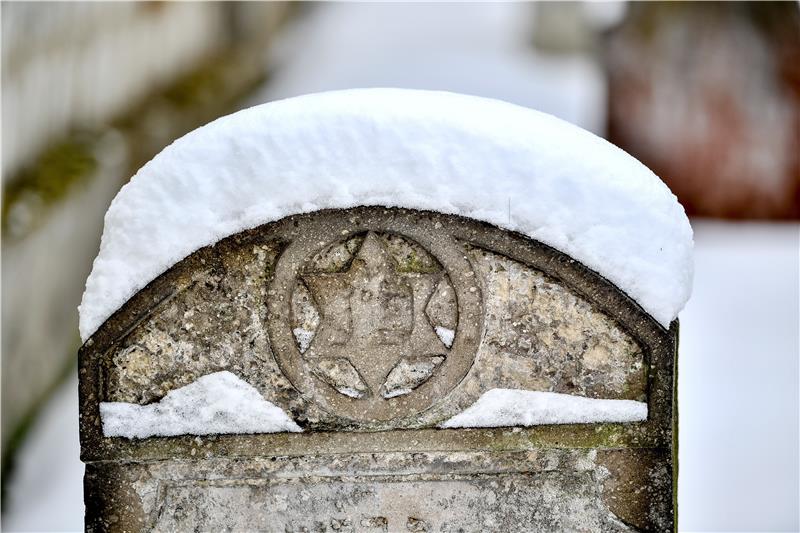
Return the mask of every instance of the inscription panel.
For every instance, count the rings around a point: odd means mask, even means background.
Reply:
[[[364,531],[387,532],[411,531],[464,532],[476,531],[633,531],[613,517],[603,504],[589,472],[560,473],[546,472],[534,474],[485,475],[444,478],[417,476],[336,478],[292,480],[226,480],[166,485],[155,529],[161,531],[188,531],[197,529],[284,532]],[[225,509],[237,509],[237,513],[227,513]]]
[[[663,531],[671,530],[671,472],[665,461],[670,452],[666,449],[578,450],[539,448],[525,451],[335,453],[324,455],[256,457],[247,459],[210,457],[205,459],[124,463],[103,462],[87,464],[87,489],[96,494],[95,506],[86,518],[91,530],[104,530],[108,524],[121,531],[381,531],[407,531],[410,526],[422,531]],[[392,441],[412,440],[407,431],[394,432]],[[443,432],[443,436],[458,439],[456,432]],[[198,456],[203,455],[202,444],[198,443]]]

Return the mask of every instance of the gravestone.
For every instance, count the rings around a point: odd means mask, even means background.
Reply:
[[[675,529],[676,441],[675,376],[677,321],[667,330],[613,284],[569,256],[526,236],[466,217],[400,208],[356,207],[294,215],[235,234],[190,254],[137,293],[90,337],[80,351],[81,438],[85,477],[86,527],[88,531],[669,531]],[[257,428],[228,422],[238,415],[202,396],[201,383],[208,390],[229,387],[267,404],[278,423]],[[205,425],[178,427],[192,417],[209,423]],[[182,393],[189,403],[169,406]]]
[[[81,457],[85,462],[86,528],[91,531],[669,531],[675,529],[675,371],[678,313],[690,294],[692,232],[681,206],[658,178],[630,156],[585,131],[541,113],[495,101],[446,93],[377,89],[323,93],[258,106],[215,121],[172,144],[149,163],[120,191],[106,214],[103,238],[80,308]]]

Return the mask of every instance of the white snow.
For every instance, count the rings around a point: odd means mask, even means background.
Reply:
[[[300,353],[305,353],[310,345],[316,333],[301,327],[299,327],[292,330],[296,340],[299,346]]]
[[[119,193],[106,214],[101,247],[90,274],[80,308],[80,330],[83,341],[136,292],[186,255],[236,232],[290,215],[323,209],[375,205],[425,209],[474,218],[526,234],[572,256],[616,284],[666,327],[673,320],[690,295],[692,274],[692,233],[687,219],[675,196],[651,171],[623,151],[591,133],[544,113],[494,100],[442,92],[389,89],[364,89],[315,94],[261,105],[221,118],[180,138],[143,167]]]
[[[242,433],[301,432],[301,428],[279,407],[264,399],[257,390],[231,372],[223,371],[203,376],[189,385],[170,391],[159,402],[142,406],[123,402],[101,402],[100,409],[104,435],[131,438],[144,438],[153,436],[196,435]]]
[[[364,392],[356,390],[352,388],[348,387],[342,387],[335,389],[339,392],[349,397],[358,399],[364,396]]]
[[[449,349],[452,345],[454,340],[455,332],[454,330],[441,326],[437,326],[434,328],[437,335],[444,345]]]
[[[474,405],[439,425],[444,428],[468,428],[518,426],[612,422],[634,422],[647,420],[647,403],[630,400],[596,399],[558,393],[509,389],[492,389],[483,394]]]
[[[396,389],[390,392],[384,393],[383,396],[384,398],[389,399],[399,396],[406,395],[413,391],[409,388],[399,388],[401,389]]]

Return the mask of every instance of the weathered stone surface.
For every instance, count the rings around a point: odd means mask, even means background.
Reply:
[[[87,462],[87,500],[91,526],[98,529],[336,531],[426,531],[531,530],[593,531],[670,530],[673,526],[673,371],[676,325],[668,332],[605,280],[562,254],[526,238],[463,218],[397,209],[361,208],[301,215],[238,234],[190,256],[138,293],[87,342],[81,352],[83,457]],[[205,374],[225,369],[234,372],[301,424],[305,434],[230,435],[129,440],[103,437],[97,406],[99,401],[151,402]],[[434,428],[495,387],[561,392],[589,397],[646,400],[650,413],[647,422],[482,430],[443,430]]]
[[[501,255],[475,248],[472,254],[485,280],[486,319],[488,323],[482,347],[487,353],[485,360],[492,362],[482,371],[495,373],[497,382],[520,388],[578,394],[582,396],[646,400],[647,371],[642,348],[623,330],[606,315],[593,308],[591,304],[550,277]]]
[[[384,527],[384,531],[404,531],[408,524],[434,531],[623,531],[668,529],[663,508],[650,517],[648,503],[654,496],[668,502],[671,496],[670,477],[664,470],[664,457],[646,450],[633,449],[602,452],[591,450],[538,449],[512,452],[437,452],[340,454],[305,457],[257,458],[246,462],[229,459],[204,459],[178,463],[154,462],[131,465],[99,464],[90,468],[87,479],[93,483],[109,477],[119,483],[115,490],[101,496],[102,505],[121,509],[124,520],[141,528],[180,531],[191,530],[332,531],[348,525],[355,531],[370,531],[369,525]],[[96,525],[108,520],[108,516],[89,516]],[[198,449],[205,446],[198,438]]]

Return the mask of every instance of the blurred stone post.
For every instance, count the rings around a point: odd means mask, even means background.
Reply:
[[[609,139],[645,163],[667,183],[690,215],[738,218],[800,218],[800,11],[796,2],[647,2],[631,4],[625,21],[608,35],[606,57],[609,76]]]

